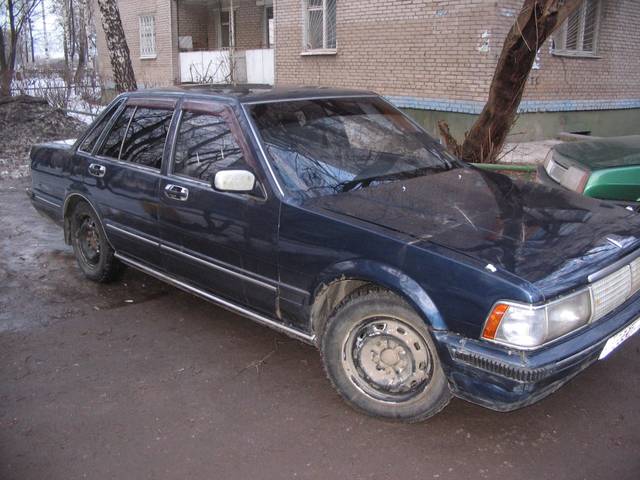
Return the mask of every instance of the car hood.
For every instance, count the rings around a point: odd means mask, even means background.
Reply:
[[[557,145],[553,148],[555,160],[563,165],[563,159],[573,163],[582,164],[592,171],[607,168],[626,166],[640,165],[640,135],[620,137],[596,139],[588,141],[573,142],[569,142]]]
[[[538,286],[545,295],[556,293],[579,281],[584,282],[588,274],[607,265],[640,245],[640,216],[622,208],[567,191],[527,182],[515,181],[506,176],[473,168],[461,168],[431,175],[379,184],[355,191],[310,199],[304,206],[364,222],[395,233],[412,237],[411,243],[424,246],[429,242],[449,248],[485,263],[488,270],[503,269]]]

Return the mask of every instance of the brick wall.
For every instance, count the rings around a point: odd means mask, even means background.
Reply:
[[[277,0],[276,5],[276,84],[339,86],[371,89],[387,95],[474,102],[486,101],[489,86],[504,39],[523,0],[451,0],[447,1],[419,0],[337,0],[337,55],[302,56],[302,0]],[[547,43],[540,51],[540,69],[533,71],[525,95],[527,100],[640,99],[640,37],[637,26],[640,21],[640,2],[632,0],[603,0],[597,59],[571,58],[551,55]]]
[[[203,1],[201,4],[170,0],[117,0],[137,81],[142,86],[166,86],[179,82],[179,65],[178,36],[192,36],[193,50],[219,49],[217,28],[219,20],[216,4]],[[236,7],[236,48],[241,49],[250,49],[263,48],[266,40],[264,28],[264,7],[256,5],[256,0],[235,0]],[[156,32],[156,47],[157,55],[155,59],[141,59],[139,43],[139,15],[151,14],[155,16]],[[98,67],[101,75],[108,85],[113,80],[108,53],[98,13],[96,27],[97,33]],[[94,0],[95,11],[99,12],[96,1]]]
[[[242,49],[251,49],[266,48],[265,44],[264,25],[264,7],[256,6],[255,0],[249,0],[239,4],[236,13],[236,25],[237,29],[236,34],[236,47]]]
[[[193,50],[204,50],[217,48],[217,37],[216,24],[217,20],[211,7],[205,4],[187,4],[182,2],[178,4],[178,14],[177,23],[179,36],[192,36]]]
[[[601,4],[601,12],[599,33],[597,45],[597,58],[575,58],[558,56],[550,54],[550,40],[542,47],[539,58],[540,69],[532,71],[526,91],[526,98],[540,100],[570,99],[574,100],[607,99],[640,99],[640,2],[636,0],[604,0]]]
[[[167,0],[119,0],[118,4],[137,82],[141,86],[151,87],[173,85],[179,74],[178,65],[175,2]],[[139,15],[154,15],[156,28],[156,48],[157,56],[153,59],[140,59],[139,30]],[[103,30],[102,31],[99,12],[96,16],[97,49],[98,53],[97,63],[100,74],[107,85],[111,84],[113,78]],[[95,13],[100,11],[95,0],[94,0]]]

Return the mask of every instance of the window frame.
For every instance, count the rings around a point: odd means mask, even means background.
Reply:
[[[217,10],[217,33],[218,49],[230,49],[236,47],[237,33],[237,16],[238,6],[234,6],[233,18],[234,24],[233,35],[232,39],[231,24],[231,8],[227,7]],[[222,41],[222,29],[223,25],[222,18],[222,13],[229,13],[229,18],[228,22],[224,23],[229,30],[229,46],[223,46]]]
[[[129,104],[128,106],[134,106],[134,111],[128,124],[120,146],[118,159],[115,160],[120,163],[150,170],[158,173],[162,171],[165,155],[169,141],[174,118],[176,113],[175,106],[171,107],[167,105],[153,105],[137,104],[133,105]],[[160,161],[160,165],[156,167],[137,162],[122,159],[123,149],[133,122],[140,109],[155,110],[162,110],[171,113],[167,126],[167,134],[164,140]]]
[[[118,98],[111,104],[106,107],[96,118],[90,126],[78,140],[75,149],[77,152],[88,155],[93,155],[96,151],[96,147],[102,145],[103,137],[106,131],[110,131],[112,124],[119,115],[121,110],[126,103],[125,98]],[[106,117],[109,117],[106,122],[101,128],[101,130],[93,145],[91,151],[86,151],[81,148],[87,137],[97,129],[100,128],[100,124]]]
[[[139,22],[139,58],[144,60],[147,59],[157,59],[156,29],[155,14],[149,13],[147,14],[142,14],[138,16]],[[151,44],[150,46],[144,45],[148,39]]]
[[[176,108],[174,116],[174,125],[170,148],[167,159],[166,176],[175,180],[188,182],[195,185],[207,188],[211,191],[220,194],[265,201],[269,198],[262,171],[245,138],[242,130],[230,106],[226,103],[186,99]],[[185,111],[206,114],[221,117],[228,125],[232,136],[242,151],[244,161],[247,166],[247,170],[254,174],[260,194],[252,193],[221,192],[213,187],[213,182],[208,182],[189,176],[174,173],[176,148],[180,133],[180,129]]]
[[[273,49],[276,45],[275,34],[275,10],[273,4],[269,5],[265,4],[264,8],[263,35],[263,40],[265,47],[269,49]],[[273,42],[271,42],[270,33],[270,20],[272,20],[273,30]],[[271,17],[269,17],[269,9],[271,12]]]
[[[178,98],[168,98],[130,97],[125,101],[121,102],[117,110],[112,116],[108,124],[104,129],[98,141],[94,147],[93,154],[94,157],[103,161],[113,162],[125,166],[157,174],[161,174],[164,170],[164,167],[167,163],[167,152],[172,152],[170,144],[174,142],[173,127],[176,120]],[[120,143],[119,156],[120,157],[124,141],[126,138],[132,119],[139,108],[164,109],[172,111],[172,116],[169,122],[169,130],[165,141],[160,168],[153,167],[98,154],[98,153],[103,146],[115,123],[127,107],[134,107],[134,111],[130,119],[122,139]]]
[[[309,0],[302,0],[303,41],[301,56],[314,55],[333,55],[337,54],[337,49],[338,45],[337,38],[337,0],[335,0],[335,13],[334,26],[336,33],[335,46],[328,46],[328,25],[329,23],[327,19],[328,3],[329,0],[321,0],[322,5],[318,7],[312,7]],[[309,11],[322,11],[323,16],[322,35],[322,47],[318,48],[309,47]]]
[[[567,41],[569,18],[566,19],[553,37],[553,48],[550,53],[555,56],[595,58],[599,58],[598,51],[598,44],[602,10],[602,0],[595,0],[595,15],[593,38],[593,46],[592,50],[583,50],[584,40],[584,31],[587,13],[587,2],[583,1],[575,11],[579,13],[578,26],[578,30],[575,49],[569,49],[565,47]]]

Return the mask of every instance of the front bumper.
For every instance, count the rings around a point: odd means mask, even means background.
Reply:
[[[433,332],[438,344],[443,366],[454,395],[494,410],[510,411],[532,404],[554,392],[572,378],[597,360],[607,340],[630,324],[640,316],[640,294],[609,315],[552,344],[534,351],[522,351],[479,340],[474,340],[449,332]]]

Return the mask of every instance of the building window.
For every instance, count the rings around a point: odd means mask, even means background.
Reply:
[[[303,0],[304,4],[304,49],[308,51],[319,50],[330,50],[336,48],[336,0]]]
[[[219,18],[219,30],[220,34],[219,39],[219,44],[221,48],[229,48],[235,45],[235,37],[237,34],[237,13],[238,12],[234,11],[233,20],[233,36],[230,27],[230,10],[225,11],[220,11]]]
[[[275,30],[274,11],[273,6],[265,7],[265,30],[266,42],[267,48],[273,48],[275,45]]]
[[[581,4],[569,17],[563,24],[554,38],[554,53],[558,54],[573,55],[594,55],[596,52],[596,47],[600,13],[600,0],[584,0]]]
[[[139,19],[140,47],[140,58],[156,58],[156,47],[155,24],[155,17],[152,15],[141,15]]]

